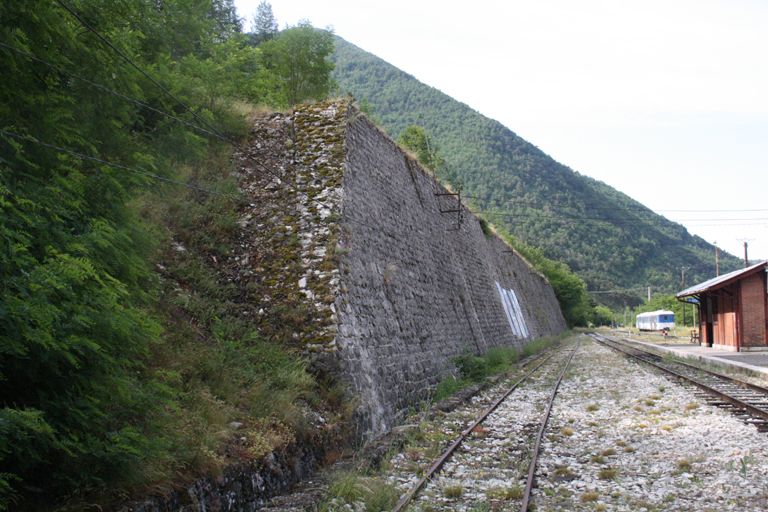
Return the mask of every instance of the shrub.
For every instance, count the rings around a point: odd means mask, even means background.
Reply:
[[[469,354],[463,355],[452,358],[453,361],[462,378],[474,382],[479,382],[490,374],[489,366],[486,360]]]
[[[518,361],[519,357],[519,353],[510,347],[494,347],[489,349],[485,357],[489,370],[493,373],[507,369],[511,365]]]

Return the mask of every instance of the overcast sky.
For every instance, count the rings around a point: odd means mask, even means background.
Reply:
[[[607,183],[732,254],[743,257],[743,239],[749,240],[749,259],[768,259],[768,46],[768,2],[761,0],[645,0],[641,1],[491,0],[426,2],[422,0],[374,2],[346,0],[275,0],[271,5],[281,28],[305,18],[318,27],[332,25],[339,36],[501,123],[560,162],[585,175]],[[240,14],[250,21],[259,0],[235,0]]]

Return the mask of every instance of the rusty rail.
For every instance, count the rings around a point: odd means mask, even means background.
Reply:
[[[522,382],[535,372],[545,363],[560,351],[558,351],[545,358],[530,371],[519,379],[501,396],[486,410],[478,417],[478,419],[462,432],[454,442],[427,471],[421,479],[400,499],[391,512],[401,512],[410,502],[433,476],[444,464],[472,431],[480,425]]]
[[[412,486],[393,508],[391,512],[401,512],[413,499],[424,486],[444,464],[458,448],[467,437],[493,412],[500,406],[503,402],[522,382],[533,374],[545,363],[554,356],[562,351],[562,349],[546,357],[540,362],[530,371],[519,379],[487,409],[467,428],[463,431],[452,444],[428,470],[420,480]],[[547,409],[547,418],[551,407],[551,403],[553,399],[551,397],[549,406]],[[566,365],[566,369],[576,350],[575,348]],[[558,387],[562,377],[562,373],[557,383]],[[538,447],[540,441],[541,433],[537,442]]]
[[[580,346],[580,342],[573,350],[560,375],[555,385],[551,395],[545,412],[541,424],[532,453],[526,485],[520,510],[526,512],[528,508],[535,476],[536,463],[541,441],[543,437],[550,414],[552,406],[556,397],[559,386],[575,354]]]
[[[668,374],[672,375],[690,383],[710,394],[714,395],[735,407],[737,409],[746,410],[751,414],[764,420],[768,421],[768,411],[754,406],[748,403],[701,382],[689,376],[684,375],[662,365],[660,365],[631,353],[624,349],[606,342],[604,337],[595,333],[590,333],[590,336],[598,342],[608,347],[623,353],[657,368]],[[699,371],[707,373],[719,378],[725,379],[756,391],[768,394],[768,389],[748,383],[685,363],[677,362],[679,364],[690,367]],[[633,349],[643,353],[644,351],[633,347]]]
[[[704,368],[682,361],[676,360],[675,364],[681,365],[697,371],[703,372],[720,379],[728,381],[734,384],[742,386],[757,392],[762,393],[768,396],[768,388],[737,379],[733,377],[726,375]],[[657,354],[635,347],[631,348],[635,350],[656,357],[662,357]],[[611,340],[616,343],[620,343],[615,340]]]

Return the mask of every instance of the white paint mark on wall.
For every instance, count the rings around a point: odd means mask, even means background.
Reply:
[[[514,290],[504,290],[499,283],[495,282],[498,291],[507,317],[512,331],[514,335],[520,338],[526,338],[530,336],[518,301]]]

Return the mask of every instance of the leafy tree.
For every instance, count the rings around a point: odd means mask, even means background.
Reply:
[[[222,39],[226,39],[226,36],[230,33],[242,33],[243,25],[243,20],[238,16],[234,0],[211,0],[208,12],[208,17],[215,21],[214,33]]]
[[[147,313],[158,286],[151,267],[163,232],[139,214],[143,197],[163,188],[146,176],[80,158],[7,135],[0,135],[0,488],[0,511],[27,487],[43,488],[48,503],[87,490],[96,492],[148,483],[163,462],[178,469],[193,459],[185,455],[184,442],[162,420],[177,413],[187,389],[170,390],[168,375],[152,368],[152,358],[162,345],[161,319]],[[94,0],[72,0],[67,3],[130,58],[171,88],[176,95],[228,135],[239,135],[245,125],[227,108],[233,99],[265,97],[269,74],[258,61],[257,50],[247,46],[243,35],[237,34],[235,6],[230,0],[168,0],[163,2]],[[204,158],[210,140],[149,109],[124,100],[10,50],[0,48],[0,67],[14,79],[0,81],[0,129],[93,157],[177,179],[176,171]],[[58,4],[44,0],[8,0],[0,3],[0,31],[4,43],[154,107],[190,119],[188,115],[162,92],[153,87]]]
[[[278,33],[279,28],[278,23],[273,13],[271,4],[263,0],[258,5],[256,13],[254,12],[252,26],[253,30],[250,36],[250,41],[252,45],[256,46],[262,43],[273,39]]]
[[[604,306],[599,305],[595,307],[593,320],[593,324],[598,326],[603,325],[611,325],[613,320],[614,316],[613,312],[608,308]]]
[[[375,106],[369,102],[364,97],[359,103],[359,107],[360,111],[364,113],[368,119],[372,121],[376,125],[381,124],[375,114]]]
[[[411,125],[406,127],[401,134],[398,142],[405,148],[415,152],[420,163],[436,172],[442,169],[445,165],[445,161],[440,155],[438,146],[429,135],[425,134],[423,128],[419,126]]]
[[[150,270],[147,262],[154,247],[146,228],[127,203],[150,184],[145,177],[84,160],[8,136],[0,138],[0,352],[0,470],[0,502],[7,498],[18,482],[61,492],[73,484],[96,489],[130,473],[141,460],[151,456],[154,428],[150,423],[138,425],[135,420],[153,415],[153,400],[163,399],[163,387],[144,379],[144,360],[153,345],[159,343],[159,326],[145,311]],[[151,169],[156,160],[143,141],[148,129],[164,132],[153,120],[139,118],[139,108],[7,50],[0,51],[0,66],[15,77],[0,84],[1,129],[107,160]],[[7,43],[99,82],[112,84],[133,95],[142,96],[136,79],[111,74],[121,67],[114,52],[106,51],[75,20],[54,2],[9,0],[0,7],[0,23]],[[108,1],[73,5],[130,55],[141,46],[141,35],[125,29],[125,18],[107,15],[116,11]],[[127,19],[140,20],[144,7],[140,2],[124,2],[118,8]]]
[[[334,37],[331,28],[322,30],[316,29],[306,20],[301,20],[297,26],[288,28],[272,39],[263,43],[259,46],[265,68],[276,75],[278,87],[273,92],[271,98],[277,103],[286,106],[291,106],[309,100],[320,100],[336,89],[336,83],[330,75],[336,65],[328,58],[334,51]]]

